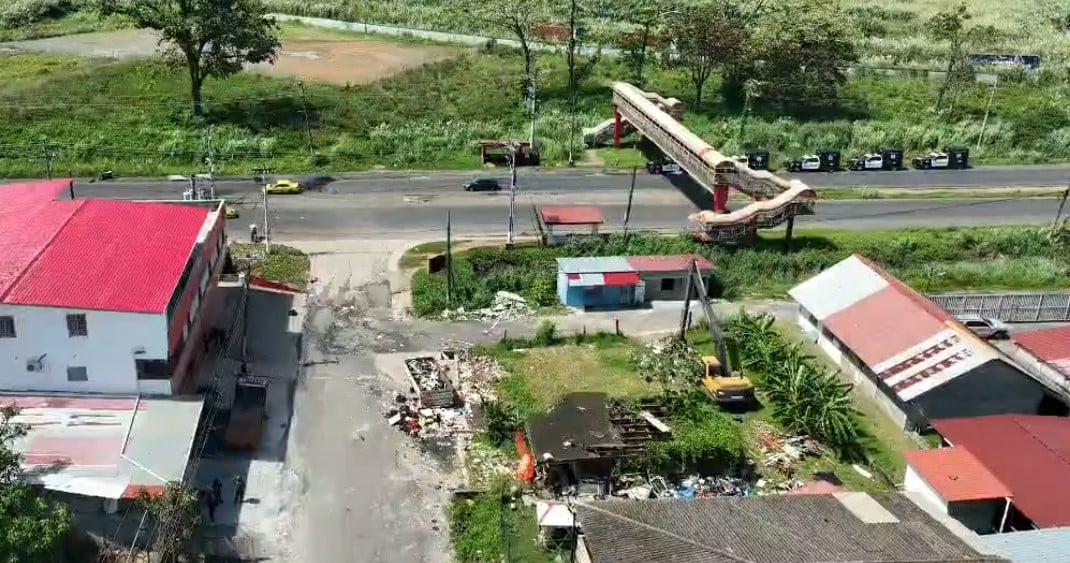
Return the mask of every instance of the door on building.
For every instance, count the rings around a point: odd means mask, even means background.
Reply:
[[[626,307],[631,306],[635,303],[635,296],[636,290],[635,286],[620,286],[619,300],[619,304]]]

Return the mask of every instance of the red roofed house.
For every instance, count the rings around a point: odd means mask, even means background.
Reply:
[[[218,206],[145,202],[92,200],[60,201],[55,197],[70,186],[70,179],[0,186],[0,239],[6,243],[0,261],[0,391],[16,391],[169,395],[176,390],[198,356],[209,321],[203,320],[225,253],[225,219]]]
[[[947,447],[926,453],[930,455],[946,455],[943,472],[960,477],[959,481],[980,481],[976,477],[979,465],[1007,489],[1011,504],[1004,529],[1008,531],[1070,526],[1070,446],[1070,419],[1064,417],[1025,415],[997,415],[990,416],[933,420],[932,424]],[[999,487],[989,480],[986,484],[977,484],[977,488],[994,495]],[[933,484],[935,471],[919,471]],[[908,453],[908,461],[913,464],[911,457],[921,452]],[[955,459],[950,454],[957,451],[960,459]]]
[[[904,491],[917,493],[933,507],[954,518],[968,528],[980,534],[1001,532],[1005,529],[1011,506],[1012,490],[994,475],[966,447],[957,447],[910,451],[904,452],[907,463],[903,484]]]
[[[788,291],[799,306],[798,321],[801,327],[840,368],[851,375],[856,387],[874,398],[890,417],[905,428],[926,429],[931,419],[998,414],[1066,414],[1066,406],[1049,394],[1043,385],[1008,361],[998,350],[976,336],[938,306],[865,258],[853,255]]]
[[[1011,337],[1015,345],[1010,354],[1012,358],[1036,376],[1046,381],[1052,388],[1061,390],[1070,395],[1070,326],[1054,328],[1012,333]]]
[[[579,236],[597,236],[599,227],[604,223],[604,219],[599,208],[594,206],[541,206],[539,210],[539,220],[543,233],[543,241],[546,245],[551,246],[566,244],[571,238]]]

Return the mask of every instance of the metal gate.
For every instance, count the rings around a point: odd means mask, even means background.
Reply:
[[[1055,322],[1070,321],[1070,293],[1017,293],[1013,294],[928,294],[929,299],[953,315],[976,315],[993,318],[1009,322]]]

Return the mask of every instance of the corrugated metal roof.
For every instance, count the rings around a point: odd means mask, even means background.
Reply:
[[[1066,486],[1070,479],[1070,419],[1063,417],[1052,417],[1033,415],[995,415],[991,416],[935,420],[931,422],[937,432],[955,447],[966,447],[991,472],[1012,490],[1014,506],[1041,528],[1070,526],[1070,489]]]
[[[857,256],[852,255],[788,291],[790,296],[820,321],[887,287],[888,282]]]
[[[571,225],[600,224],[605,221],[599,208],[594,206],[543,206],[539,208],[540,216],[544,224],[551,225]]]
[[[1005,498],[1013,496],[1011,489],[990,472],[967,448],[959,447],[904,451],[906,460],[944,500],[950,502]]]
[[[618,272],[628,272],[635,271],[625,258],[618,256],[612,257],[590,257],[556,258],[559,271],[566,273],[595,273]]]
[[[138,488],[164,486],[162,480],[181,480],[186,470],[204,399],[183,400],[171,399],[139,399],[133,396],[115,397],[81,397],[2,394],[0,398],[0,406],[15,405],[21,409],[14,422],[27,425],[28,434],[13,441],[12,448],[24,456],[23,465],[29,469],[47,466],[52,469],[34,477],[34,481],[51,490],[104,498],[130,497]]]
[[[868,366],[875,367],[890,358],[906,351],[944,330],[946,326],[923,310],[915,306],[912,300],[893,287],[886,284],[885,288],[858,301],[846,308],[826,318],[823,323],[835,336],[849,346],[854,353]]]
[[[56,192],[69,185],[70,179],[46,182],[30,182],[0,186],[0,238],[3,242],[3,250],[0,254],[0,297],[7,293],[26,269],[37,257],[83,203],[82,201],[54,201]]]
[[[998,554],[1008,558],[1015,563],[1045,563],[1066,562],[1070,561],[1070,527],[1064,527],[980,536],[981,541]]]
[[[1051,365],[1070,379],[1070,325],[1056,328],[1011,334],[1013,341],[1029,353]]]
[[[689,500],[665,499],[643,501],[613,500],[576,502],[574,506],[591,559],[596,562],[631,563],[657,563],[680,562],[722,563],[745,561],[757,563],[791,562],[795,563],[848,561],[855,562],[959,562],[1001,561],[998,557],[979,553],[902,494],[859,495],[771,495],[741,498],[715,497]],[[888,523],[872,524],[855,514],[849,504],[860,505],[868,498],[880,516],[891,515]]]
[[[10,304],[51,306],[79,309],[156,313],[164,312],[172,294],[180,279],[208,215],[207,208],[164,203],[93,200],[84,200],[59,229],[54,229],[50,239],[4,296],[3,301]],[[68,207],[66,202],[52,202],[58,210]],[[40,226],[24,224],[26,230],[37,230]]]
[[[683,272],[689,270],[692,260],[696,260],[700,270],[704,271],[713,270],[714,266],[710,261],[699,255],[692,254],[690,255],[646,256],[629,256],[625,258],[637,272],[643,273],[666,272]]]

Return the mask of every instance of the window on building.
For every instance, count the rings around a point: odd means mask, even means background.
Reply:
[[[0,338],[15,338],[16,336],[15,322],[13,316],[0,316]]]
[[[675,287],[675,278],[662,278],[660,286],[661,286],[661,291],[673,291]]]
[[[66,319],[68,332],[70,337],[84,336],[88,335],[87,319],[85,314],[67,314]]]
[[[69,366],[67,369],[68,382],[81,382],[88,381],[87,367],[81,367]]]
[[[171,374],[170,366],[168,360],[145,360],[137,359],[135,362],[138,380],[162,380],[169,379]]]

